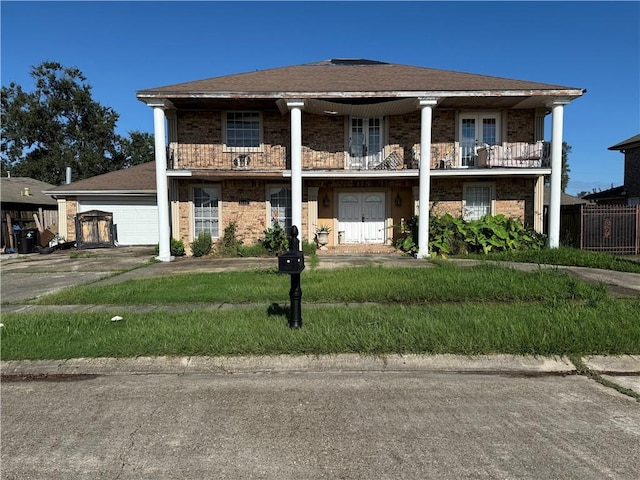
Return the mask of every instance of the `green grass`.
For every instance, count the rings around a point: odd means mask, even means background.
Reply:
[[[491,253],[487,255],[470,255],[466,258],[476,258],[485,260],[523,262],[529,263],[587,267],[634,273],[640,273],[640,261],[621,257],[605,253],[587,251],[568,247],[561,247],[556,249],[509,251],[495,253]]]
[[[1,359],[61,359],[81,357],[126,357],[168,355],[255,355],[352,353],[375,354],[408,353],[431,354],[446,353],[467,355],[501,353],[527,355],[596,355],[640,354],[640,299],[613,299],[604,285],[584,283],[557,269],[539,269],[529,273],[489,264],[461,268],[446,262],[433,267],[425,262],[425,267],[393,268],[371,266],[330,270],[308,269],[302,273],[303,307],[303,329],[293,331],[287,327],[289,277],[270,270],[185,275],[130,281],[115,285],[75,287],[41,299],[40,304],[103,304],[102,311],[80,313],[2,314]],[[171,311],[171,306],[186,303],[251,303],[247,308],[224,310],[199,309]],[[142,313],[126,305],[165,304],[166,310]],[[125,318],[119,322],[109,320],[117,313]],[[334,306],[317,305],[327,302]]]
[[[341,307],[303,307],[303,327],[299,330],[288,329],[285,315],[268,315],[268,307],[222,311],[196,311],[180,313],[122,313],[123,321],[111,322],[107,313],[5,315],[2,337],[2,359],[59,359],[81,357],[126,357],[166,355],[251,355],[361,353],[365,354],[418,353],[484,354],[503,353],[530,355],[640,354],[640,326],[636,320],[640,301],[606,299],[594,305],[565,301],[535,304],[517,302],[504,304],[456,304]]]
[[[414,303],[480,301],[537,301],[552,298],[572,299],[597,297],[605,294],[604,286],[583,283],[556,269],[541,269],[529,273],[489,264],[472,267],[458,267],[447,262],[437,267],[391,268],[372,266],[327,270],[309,269],[302,272],[301,281],[304,302],[347,302]],[[187,274],[168,277],[132,280],[109,286],[82,286],[70,288],[38,300],[38,304],[110,304],[119,305],[201,303],[206,302],[245,303],[282,301],[287,300],[290,281],[289,276],[277,274],[274,270],[260,270],[251,272],[234,272]]]

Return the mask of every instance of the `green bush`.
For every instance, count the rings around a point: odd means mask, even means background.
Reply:
[[[243,241],[236,238],[237,226],[236,222],[231,222],[225,229],[222,239],[216,244],[216,252],[220,255],[230,257],[234,257],[240,255],[240,251]]]
[[[317,250],[317,244],[314,242],[309,242],[303,239],[302,244],[302,250],[305,255],[315,255]]]
[[[268,253],[277,255],[287,251],[289,247],[288,234],[281,226],[275,219],[272,227],[263,231],[264,237],[260,242]]]
[[[191,243],[192,252],[194,257],[199,257],[207,255],[211,252],[212,246],[212,240],[211,236],[209,232],[204,231],[200,233],[195,241]]]
[[[529,249],[540,250],[544,245],[545,237],[532,229],[524,226],[520,221],[500,215],[487,215],[478,220],[468,221],[446,214],[441,217],[431,216],[429,228],[429,248],[432,253],[443,256],[454,255],[463,255],[471,253],[483,253]],[[396,243],[396,248],[413,255],[417,252],[417,218],[413,218],[408,224],[401,236]]]
[[[417,216],[412,216],[407,223],[398,228],[399,236],[395,243],[395,248],[410,255],[414,255],[417,254],[418,247],[417,242]]]
[[[183,241],[171,237],[170,244],[170,254],[175,257],[181,256],[185,256],[185,250]],[[155,255],[159,255],[159,244],[156,244],[155,249]]]

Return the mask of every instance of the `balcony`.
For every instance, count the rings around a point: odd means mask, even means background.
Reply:
[[[266,145],[261,148],[227,149],[221,144],[184,144],[170,143],[167,152],[167,162],[170,167],[177,170],[184,169],[197,169],[231,171],[245,171],[284,170],[290,167],[290,158],[288,154],[288,148],[280,145]]]
[[[499,168],[538,168],[550,166],[549,143],[540,141],[532,144],[521,142],[506,142],[499,145],[461,146],[458,142],[436,143],[431,144],[431,169],[476,169]],[[291,169],[290,148],[280,145],[264,145],[259,148],[236,149],[227,152],[222,145],[206,144],[180,144],[172,143],[168,149],[168,165],[173,169],[197,169],[231,171],[279,171]],[[368,152],[363,155],[352,155],[348,152],[340,151],[317,150],[306,146],[302,147],[302,170],[335,171],[369,171],[384,170],[388,171],[417,169],[420,161],[420,145],[406,146],[388,145],[379,152]]]

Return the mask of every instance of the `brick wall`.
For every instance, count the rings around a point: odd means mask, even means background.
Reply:
[[[177,169],[186,168],[219,169],[230,170],[237,166],[234,162],[240,152],[224,150],[222,128],[223,123],[222,118],[223,112],[218,111],[186,112],[179,111],[177,115],[178,145],[173,167]],[[287,154],[290,143],[290,133],[289,118],[282,115],[278,112],[264,111],[262,115],[263,121],[263,149],[259,152],[247,151],[251,158],[250,169],[287,169],[288,158]]]
[[[193,230],[193,217],[192,190],[194,186],[204,187],[208,185],[220,188],[221,198],[219,205],[221,220],[219,227],[219,239],[224,235],[224,229],[229,226],[232,222],[236,224],[236,238],[243,241],[247,245],[255,244],[260,239],[264,237],[263,233],[266,228],[271,227],[267,220],[267,202],[266,198],[267,186],[272,185],[288,185],[288,181],[284,179],[263,180],[253,179],[240,179],[236,178],[215,182],[181,182],[178,187],[178,208],[179,226],[173,226],[173,236],[181,239],[190,255],[190,243],[194,241]],[[305,202],[303,206],[303,225],[299,228],[303,238],[306,238],[307,226],[307,210]],[[305,191],[303,202],[307,200]]]
[[[640,147],[636,148],[625,151],[624,176],[624,183],[628,196],[634,198],[640,197]]]
[[[67,231],[59,233],[64,237],[66,241],[76,241],[75,221],[78,211],[78,202],[77,197],[67,197],[66,203]]]
[[[509,142],[524,142],[533,143],[535,140],[535,110],[530,109],[528,110],[508,110],[506,116],[507,120],[506,125],[506,138],[502,141]]]
[[[233,169],[238,152],[223,151],[223,111],[177,111],[178,144],[173,168]],[[345,153],[348,149],[345,133],[345,117],[314,115],[303,112],[302,127],[303,149],[303,168],[332,169],[344,169]],[[290,117],[277,111],[263,111],[262,115],[263,123],[263,150],[259,152],[250,152],[251,162],[249,169],[290,169]],[[419,147],[421,119],[420,111],[387,117],[388,153],[396,152],[408,162],[414,149]],[[506,114],[506,142],[534,142],[535,110],[509,110]],[[433,112],[432,133],[432,144],[455,142],[456,122],[456,112],[452,110],[435,110]]]
[[[325,169],[343,169],[345,161],[345,152],[348,147],[345,143],[345,122],[344,117],[338,116],[321,116],[317,115],[303,114],[302,125],[303,152],[302,155],[302,168],[306,169],[310,168]]]
[[[495,214],[502,214],[510,218],[515,218],[528,225],[532,226],[534,221],[534,191],[535,179],[521,178],[515,178],[495,178],[488,182],[495,186]],[[460,180],[456,179],[439,179],[432,179],[431,194],[430,193],[432,211],[434,215],[441,216],[447,213],[455,217],[462,217],[463,193],[464,183],[480,183],[485,180],[478,181],[471,179]]]

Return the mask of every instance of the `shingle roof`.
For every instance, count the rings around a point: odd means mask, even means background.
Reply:
[[[627,195],[625,185],[615,187],[602,191],[588,194],[583,197],[586,200],[593,200],[616,199],[621,199],[626,198]]]
[[[44,205],[57,205],[56,201],[42,192],[56,187],[55,186],[29,177],[2,177],[0,180],[0,195],[2,203],[15,203],[46,206]],[[28,188],[28,195],[25,195],[25,188]]]
[[[217,77],[137,91],[138,98],[201,96],[205,97],[238,96],[260,96],[265,99],[280,96],[284,93],[307,94],[351,92],[352,93],[373,92],[377,94],[398,92],[509,91],[572,91],[574,95],[581,95],[585,90],[571,87],[451,71],[364,60],[346,60],[335,59],[320,62]]]
[[[630,147],[635,147],[640,146],[640,134],[638,134],[617,144],[612,146],[607,149],[610,150],[624,150]]]
[[[569,205],[584,204],[588,202],[582,198],[570,195],[564,192],[561,192],[561,205]],[[550,187],[544,187],[544,205],[549,205],[550,201],[551,192]]]
[[[156,191],[156,182],[155,161],[153,161],[131,167],[88,178],[50,189],[49,192],[53,195],[99,192],[111,191],[116,192],[129,192],[150,193]]]

